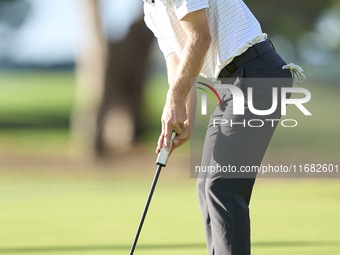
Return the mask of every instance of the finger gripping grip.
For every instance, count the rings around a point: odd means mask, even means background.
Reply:
[[[174,131],[172,131],[170,141],[170,147],[169,151],[166,151],[165,146],[165,144],[163,140],[163,145],[161,150],[159,154],[158,155],[156,162],[157,165],[166,166],[169,155],[170,154],[173,142],[174,139],[176,135],[176,132]]]

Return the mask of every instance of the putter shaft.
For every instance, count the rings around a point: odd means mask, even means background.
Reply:
[[[162,165],[158,165],[157,169],[149,194],[144,210],[142,215],[138,229],[130,252],[130,255],[133,255],[138,239],[147,213],[151,200],[153,194],[162,168]]]
[[[172,131],[171,135],[170,144],[170,148],[167,152],[165,149],[165,145],[163,141],[163,146],[160,152],[156,161],[157,166],[158,165],[157,169],[148,197],[142,216],[137,231],[133,244],[131,248],[130,255],[133,255],[142,228],[151,200],[153,194],[160,174],[162,167],[165,167],[172,147],[173,141],[176,135],[175,131]]]

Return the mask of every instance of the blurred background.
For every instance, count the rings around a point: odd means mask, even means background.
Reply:
[[[73,254],[127,254],[134,237],[155,169],[155,148],[161,128],[160,118],[168,86],[164,59],[152,34],[146,27],[143,20],[143,0],[0,0],[0,254],[48,254],[52,253]],[[339,128],[340,12],[339,0],[282,1],[276,0],[245,0],[280,53],[287,63],[294,62],[304,68],[309,81],[296,86],[306,88],[312,93],[312,100],[305,105],[314,116],[306,117],[295,108],[288,109],[288,116],[299,121],[299,126],[293,129],[278,128],[263,163],[280,164],[339,164]],[[340,254],[340,202],[340,183],[337,179],[317,178],[313,179],[259,179],[256,184],[251,205],[253,254]],[[162,174],[137,248],[140,254],[206,254],[203,230],[195,190],[195,179],[189,179],[190,147],[189,143],[172,155],[170,163]]]

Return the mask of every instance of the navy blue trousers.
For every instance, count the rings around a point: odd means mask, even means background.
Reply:
[[[207,245],[209,255],[249,255],[251,251],[250,236],[249,204],[256,174],[235,175],[228,173],[211,173],[200,173],[197,184],[199,203],[204,225]],[[262,160],[278,122],[269,122],[264,119],[281,119],[281,109],[279,105],[276,111],[269,116],[257,116],[250,111],[246,99],[244,104],[245,110],[244,115],[233,115],[233,95],[228,89],[218,89],[223,105],[218,105],[210,120],[205,139],[201,166],[232,166],[238,169],[242,166],[259,166]],[[226,81],[222,79],[222,84],[228,83],[239,87],[247,98],[248,87],[253,87],[253,103],[255,108],[261,110],[269,109],[272,104],[272,87],[278,87],[279,92],[281,87],[292,87],[292,79],[290,71],[282,68],[285,63],[276,51],[269,51],[247,62],[236,70]],[[222,119],[239,123],[247,122],[251,119],[261,119],[266,123],[261,127],[251,127],[247,125],[214,125],[214,119]]]

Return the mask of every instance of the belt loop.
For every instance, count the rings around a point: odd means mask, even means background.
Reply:
[[[272,42],[273,41],[269,40],[270,43],[273,48],[274,51],[276,51],[275,47]]]
[[[257,44],[253,46],[257,53],[260,58],[262,59],[263,57],[262,53],[258,51],[260,50],[257,49]]]

